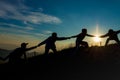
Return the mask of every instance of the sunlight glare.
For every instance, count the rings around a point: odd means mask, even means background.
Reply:
[[[94,38],[95,43],[96,42],[100,42],[101,40],[102,39],[98,37],[100,36],[96,35]]]

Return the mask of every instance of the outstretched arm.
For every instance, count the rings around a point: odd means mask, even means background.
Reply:
[[[120,30],[116,31],[117,32],[117,34],[120,33]]]
[[[32,46],[34,47],[26,48],[26,52],[27,51],[37,48],[39,46]]]
[[[69,38],[74,38],[79,36],[79,33],[78,35],[72,36]]]
[[[38,44],[38,46],[40,46],[46,43],[49,39],[49,38],[45,40]]]
[[[108,35],[108,33],[104,35],[99,36],[102,38],[109,36]]]
[[[0,57],[0,60],[4,60],[4,58]]]
[[[4,61],[8,59],[10,55],[8,55],[8,56],[4,58],[2,57],[0,57],[0,60],[3,60]]]
[[[57,37],[57,40],[63,40],[70,39],[70,37]]]
[[[87,36],[92,37],[96,37],[94,35],[86,34]]]

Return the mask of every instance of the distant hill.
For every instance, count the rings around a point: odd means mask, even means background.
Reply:
[[[3,57],[7,56],[11,51],[10,50],[2,49],[0,47],[0,56]]]
[[[10,50],[2,49],[0,47],[0,51],[6,52],[4,51],[8,51]]]

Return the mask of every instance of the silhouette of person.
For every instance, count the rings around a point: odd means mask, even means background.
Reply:
[[[17,64],[22,63],[22,59],[21,58],[23,54],[24,56],[25,61],[27,59],[26,56],[26,51],[27,51],[37,48],[37,46],[32,47],[28,48],[25,47],[29,44],[27,43],[21,43],[21,47],[17,48],[9,54],[6,58],[5,58],[1,60],[5,60],[9,58],[9,63],[12,64]]]
[[[38,44],[38,46],[42,46],[40,45],[46,44],[45,47],[45,55],[48,55],[48,53],[50,49],[55,53],[57,52],[55,43],[56,41],[63,40],[70,39],[70,37],[57,37],[57,32],[56,34],[55,32],[51,34],[53,35],[47,38],[47,39],[42,42]]]
[[[86,37],[84,36],[95,37],[93,35],[87,34],[87,29],[83,28],[81,33],[77,34],[79,35],[71,36],[71,38],[73,38],[77,37],[76,42],[76,48],[78,49],[80,45],[84,46],[85,47],[89,47],[87,42],[82,40]]]
[[[106,46],[107,46],[109,41],[111,40],[115,40],[120,46],[120,42],[118,38],[117,34],[120,33],[120,30],[116,31],[112,30],[114,29],[110,29],[107,31],[109,32],[104,35],[99,36],[102,38],[106,37],[110,37],[108,38],[107,39],[105,45]]]

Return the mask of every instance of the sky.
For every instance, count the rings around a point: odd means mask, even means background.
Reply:
[[[120,5],[120,0],[0,0],[0,48],[11,49],[13,49],[19,46],[23,42],[28,42],[29,46],[28,47],[36,45],[50,36],[52,32],[57,32],[58,36],[61,37],[67,37],[79,34],[80,33],[82,28],[86,28],[88,30],[88,34],[96,35],[102,35],[106,33],[110,29],[116,30],[120,30]],[[70,47],[72,43],[73,44],[75,43],[75,39],[69,39],[71,40],[60,41],[56,42],[58,48],[60,49],[66,47]],[[84,40],[88,41],[89,45],[93,45],[95,43],[92,38],[86,37]],[[36,49],[42,51],[44,46],[42,47]],[[104,41],[107,39],[105,38],[101,40],[102,41],[104,46]],[[118,35],[119,37],[120,39],[120,35]]]

